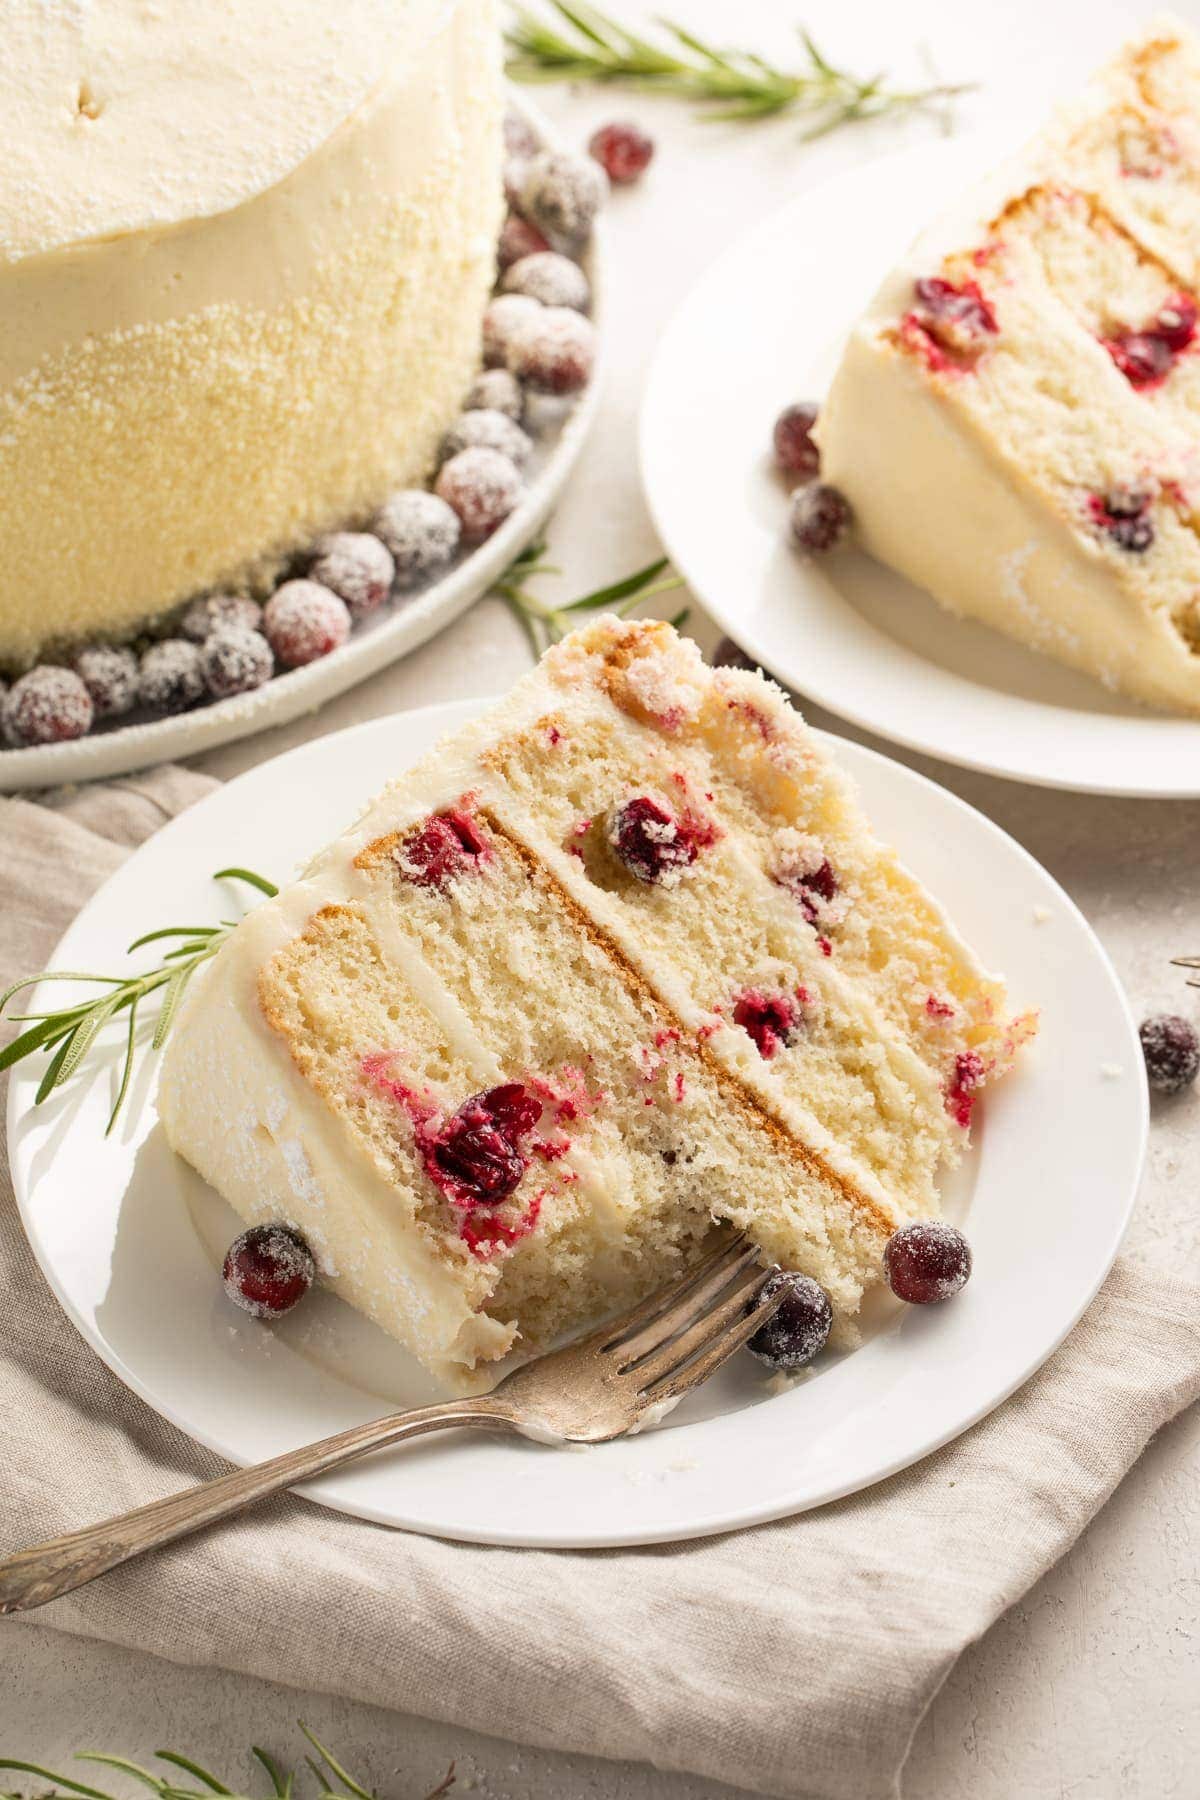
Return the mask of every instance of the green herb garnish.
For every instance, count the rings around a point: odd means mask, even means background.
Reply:
[[[664,575],[669,563],[663,558],[621,579],[557,607],[542,604],[524,585],[531,577],[560,572],[545,560],[546,544],[536,542],[517,557],[493,591],[508,602],[527,632],[535,656],[540,656],[549,643],[555,642],[581,623],[578,613],[607,609],[624,618],[639,603],[683,585],[676,574]],[[669,621],[678,628],[688,618],[686,608]]]

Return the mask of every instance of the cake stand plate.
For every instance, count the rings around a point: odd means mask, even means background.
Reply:
[[[853,1355],[824,1355],[807,1378],[779,1393],[758,1362],[743,1354],[660,1425],[639,1436],[577,1453],[461,1432],[377,1455],[300,1490],[327,1506],[395,1526],[471,1542],[577,1547],[646,1543],[711,1534],[800,1511],[869,1485],[921,1458],[973,1424],[1036,1371],[1087,1306],[1107,1272],[1130,1212],[1144,1151],[1148,1104],[1139,1044],[1116,976],[1090,928],[1053,879],[995,825],[935,785],[873,752],[838,742],[837,757],[857,779],[876,825],[945,904],[987,965],[1005,970],[1017,1004],[1042,1003],[1042,1031],[1015,1074],[987,1095],[972,1151],[947,1189],[948,1212],[966,1220],[976,1259],[972,1282],[952,1305],[920,1309],[880,1303]],[[154,1111],[157,1059],[144,1053],[116,1131],[104,1139],[120,1045],[111,1045],[111,1063],[33,1108],[40,1066],[18,1064],[10,1088],[8,1148],[23,1225],[47,1279],[75,1326],[115,1373],[168,1421],[237,1464],[257,1460],[389,1410],[433,1398],[429,1380],[397,1345],[329,1293],[315,1289],[291,1317],[268,1327],[233,1309],[219,1283],[220,1260],[241,1221],[166,1145]],[[177,817],[130,857],[82,912],[59,946],[52,967],[112,969],[133,935],[171,920],[227,917],[231,896],[215,891],[210,873],[244,857],[279,881],[343,827],[369,793],[484,706],[474,701],[393,716],[316,740],[241,776]]]
[[[858,726],[948,762],[1034,784],[1105,794],[1165,797],[1200,796],[1200,721],[1155,714],[977,622],[956,619],[897,574],[852,548],[820,561],[801,558],[787,539],[787,487],[772,465],[773,420],[786,403],[823,396],[835,368],[842,339],[883,276],[936,211],[1022,141],[1018,125],[1003,134],[939,141],[872,161],[803,194],[725,253],[693,289],[662,338],[640,415],[641,462],[648,501],[663,543],[688,585],[726,632],[782,682]]]
[[[600,220],[581,263],[593,292],[590,315],[597,328],[598,354],[593,377],[561,421],[536,440],[522,502],[490,539],[455,563],[444,577],[410,597],[402,595],[354,628],[347,645],[307,667],[279,674],[261,688],[178,716],[101,731],[72,742],[15,750],[0,749],[0,793],[96,780],[190,756],[286,723],[311,711],[393,663],[449,625],[494,586],[521,551],[538,537],[582,450],[597,410],[603,369],[604,229]],[[557,135],[544,116],[524,98],[510,93],[510,104],[529,118],[540,138],[552,145]]]

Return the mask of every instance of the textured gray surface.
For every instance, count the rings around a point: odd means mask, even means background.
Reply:
[[[903,1784],[910,1800],[1196,1800],[1200,1723],[1195,1702],[1200,1603],[1200,1418],[1195,1410],[1163,1432],[1069,1556],[960,1661],[918,1733]],[[163,1743],[204,1756],[243,1780],[248,1743],[294,1751],[298,1716],[397,1800],[424,1795],[456,1757],[463,1787],[490,1800],[713,1800],[734,1790],[649,1770],[517,1748],[404,1717],[210,1671],[189,1671],[28,1626],[0,1625],[0,1753],[60,1761],[81,1744],[144,1756]],[[546,93],[546,105],[577,138],[602,119],[632,112],[658,133],[660,158],[643,189],[618,196],[612,208],[609,384],[595,438],[550,532],[562,578],[542,591],[579,592],[649,559],[656,547],[638,489],[634,427],[641,386],[661,323],[724,241],[809,182],[931,129],[927,121],[853,129],[803,149],[791,121],[751,129],[701,126],[676,107],[611,95]],[[1136,1010],[1189,1004],[1169,956],[1200,947],[1200,806],[1082,799],[970,775],[906,757],[1001,823],[1054,872],[1090,918],[1113,956]],[[986,88],[961,104],[962,123],[1038,107],[1045,95],[1071,82],[1130,24],[1131,10],[1113,0],[1016,0],[986,10],[918,0],[901,9],[863,0],[852,9],[822,0],[803,9],[821,40],[860,69],[913,64],[913,42],[928,42],[944,75],[982,77]],[[303,738],[396,709],[501,688],[527,663],[522,633],[500,604],[485,601],[441,639],[313,719],[207,757],[203,766],[224,777]],[[1155,1106],[1149,1165],[1129,1243],[1148,1260],[1200,1262],[1200,1210],[1193,1191],[1200,1095]],[[792,54],[792,8],[771,0],[742,0],[733,23],[721,0],[679,0],[678,16],[713,35]],[[651,14],[647,0],[624,0],[624,17]],[[708,644],[713,634],[694,613],[695,633]],[[1200,21],[1200,0],[1178,7]]]

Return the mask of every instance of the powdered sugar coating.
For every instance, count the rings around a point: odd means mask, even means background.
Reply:
[[[250,597],[238,594],[217,593],[198,598],[187,606],[180,621],[181,634],[195,643],[202,643],[212,631],[220,626],[234,625],[251,630],[262,630],[262,610],[259,604]]]
[[[521,476],[514,463],[495,449],[479,447],[463,450],[444,464],[437,478],[436,492],[457,514],[465,541],[477,544],[490,536],[517,505],[522,492]]]
[[[235,624],[220,626],[210,633],[201,649],[204,678],[209,692],[216,700],[255,690],[264,685],[274,673],[274,658],[271,647],[263,635]]]
[[[818,1283],[806,1275],[777,1269],[762,1288],[759,1304],[767,1303],[783,1291],[783,1297],[773,1315],[748,1343],[750,1351],[768,1367],[780,1373],[792,1373],[807,1365],[826,1347],[832,1325],[832,1309],[828,1296]]]
[[[501,284],[503,292],[529,296],[547,307],[567,307],[584,313],[590,305],[590,285],[582,269],[570,258],[550,250],[524,256],[505,270]]]
[[[488,409],[476,409],[463,412],[445,435],[442,446],[443,459],[448,459],[466,449],[480,447],[496,450],[520,468],[524,466],[532,452],[532,440],[514,421],[501,412]]]
[[[529,221],[516,212],[510,210],[502,227],[497,244],[497,266],[503,272],[523,258],[544,251],[548,251],[550,247],[544,235]]]
[[[509,347],[515,333],[522,324],[535,317],[540,308],[540,303],[526,295],[512,294],[501,294],[490,302],[483,315],[482,332],[483,359],[486,367],[501,367],[507,364]]]
[[[74,668],[87,689],[93,704],[95,719],[121,717],[132,709],[137,699],[139,666],[136,654],[127,647],[98,644],[87,646],[78,652],[74,660]]]
[[[565,249],[578,250],[588,241],[595,218],[608,195],[608,181],[602,169],[590,158],[559,150],[547,150],[530,157],[520,191],[520,210],[536,224],[550,240]]]
[[[347,606],[335,593],[312,580],[300,579],[284,583],[270,599],[264,611],[265,634],[278,660],[288,669],[304,666],[341,647],[349,638],[351,622]]]
[[[177,637],[152,645],[143,656],[139,673],[138,696],[140,703],[153,712],[166,715],[182,712],[196,704],[204,695],[205,685],[199,645]]]
[[[388,598],[395,572],[395,563],[391,552],[378,536],[372,533],[344,531],[327,534],[314,545],[314,557],[308,572],[310,578],[327,588],[344,601],[354,619],[376,610]]]
[[[515,376],[537,392],[558,396],[575,393],[590,380],[595,360],[595,329],[589,320],[569,307],[538,307],[536,311],[519,317],[510,331],[507,344],[507,366]]]
[[[519,382],[507,369],[495,368],[481,371],[470,388],[464,406],[465,411],[488,410],[500,412],[518,424],[522,422],[525,410],[525,396]]]
[[[457,515],[450,505],[436,495],[419,489],[407,489],[394,494],[375,516],[374,529],[393,557],[395,568],[394,582],[397,587],[406,590],[431,577],[447,565],[458,549],[461,536],[461,526]]]
[[[86,735],[92,725],[94,713],[93,702],[83,680],[72,670],[49,665],[40,665],[18,679],[3,699],[1,713],[5,738],[16,747],[28,747],[72,740]]]

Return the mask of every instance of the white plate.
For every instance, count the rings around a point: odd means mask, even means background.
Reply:
[[[931,783],[871,752],[843,743],[838,754],[859,780],[872,815],[990,963],[1007,971],[1016,999],[1043,1004],[1043,1032],[1018,1072],[988,1098],[977,1145],[952,1190],[952,1212],[967,1215],[976,1273],[961,1297],[945,1308],[887,1310],[866,1344],[782,1395],[770,1395],[762,1367],[745,1356],[653,1432],[578,1454],[464,1434],[381,1455],[302,1490],[333,1507],[391,1524],[464,1540],[550,1546],[605,1546],[698,1536],[797,1511],[865,1486],[922,1457],[986,1413],[1038,1368],[1086,1306],[1109,1268],[1128,1216],[1143,1155],[1147,1107],[1139,1046],[1115,974],[1087,924],[1052,879],[993,824]],[[223,1249],[241,1227],[231,1211],[166,1148],[153,1113],[154,1059],[145,1057],[115,1137],[102,1141],[112,1073],[30,1110],[40,1068],[22,1064],[13,1075],[9,1114],[10,1159],[25,1228],[47,1278],[83,1336],[128,1386],[190,1435],[239,1463],[263,1457],[384,1411],[381,1396],[409,1404],[429,1396],[428,1381],[402,1351],[329,1294],[317,1293],[277,1328],[238,1314],[224,1298],[216,1272]],[[482,705],[472,702],[398,715],[312,742],[242,776],[174,820],[133,855],[86,907],[55,953],[57,967],[112,969],[134,935],[167,922],[215,920],[231,904],[208,876],[236,859],[278,879],[340,829],[371,792]]]
[[[602,368],[600,355],[588,386],[562,418],[536,439],[523,501],[487,542],[458,561],[442,578],[410,598],[401,595],[355,628],[346,646],[308,666],[279,674],[257,691],[204,705],[182,715],[102,731],[75,741],[18,750],[0,750],[0,792],[44,788],[62,783],[95,780],[191,755],[288,722],[316,708],[394,662],[443,629],[492,588],[517,555],[539,535],[577,460],[594,418],[600,394]],[[592,290],[591,316],[600,333],[603,319],[603,224],[599,223],[582,262]],[[554,128],[522,97],[512,96],[511,103],[530,118],[541,138],[555,143]]]
[[[769,443],[774,419],[788,401],[824,394],[844,335],[888,268],[940,206],[1013,147],[1011,131],[1002,144],[993,137],[938,141],[870,163],[806,192],[724,254],[694,288],[663,337],[648,385],[641,418],[641,459],[648,500],[664,545],[687,583],[728,633],[783,682],[865,729],[954,763],[1036,784],[1102,793],[1156,796],[1200,796],[1200,722],[1154,714],[976,622],[956,620],[924,593],[862,553],[849,550],[823,562],[805,561],[787,540],[786,488],[773,469]]]

